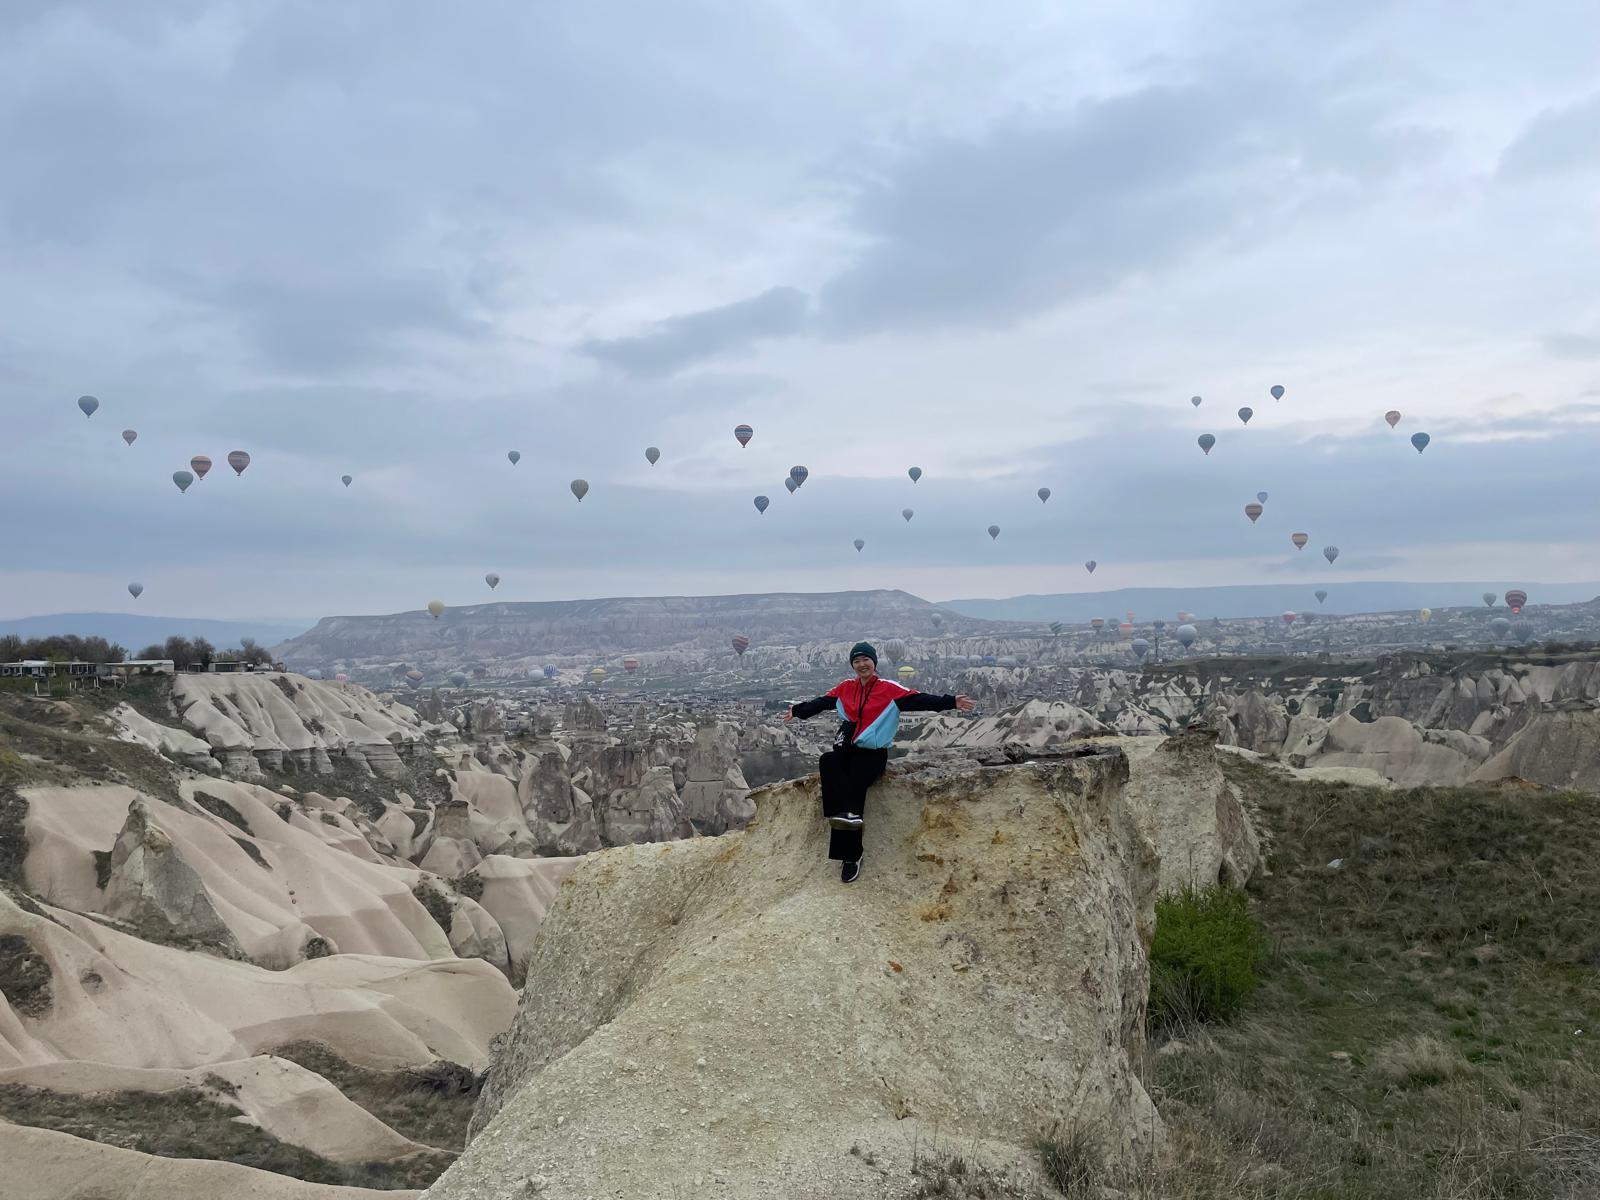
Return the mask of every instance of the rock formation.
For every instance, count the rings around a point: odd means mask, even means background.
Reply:
[[[863,880],[846,888],[827,859],[814,779],[758,792],[758,817],[746,831],[709,839],[607,850],[583,860],[560,891],[531,952],[521,1010],[485,1087],[467,1153],[427,1193],[434,1200],[503,1200],[535,1190],[546,1196],[663,1195],[715,1180],[719,1196],[882,1196],[884,1169],[906,1168],[914,1141],[938,1133],[981,1159],[1011,1164],[1030,1158],[1032,1138],[1064,1117],[1092,1130],[1112,1162],[1134,1161],[1161,1140],[1161,1125],[1131,1066],[1142,1048],[1146,957],[1159,864],[1125,799],[1126,758],[1112,747],[1054,761],[999,768],[895,767],[875,797]]]

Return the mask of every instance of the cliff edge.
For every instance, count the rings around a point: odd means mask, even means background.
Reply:
[[[938,1141],[998,1170],[1031,1171],[1034,1138],[1066,1124],[1088,1132],[1111,1163],[1131,1163],[1161,1142],[1161,1124],[1131,1065],[1143,1048],[1148,942],[1158,881],[1158,856],[1127,802],[1128,761],[1117,747],[1089,746],[1046,760],[991,767],[942,762],[898,764],[870,798],[864,875],[846,887],[828,859],[815,777],[757,791],[757,817],[747,830],[712,839],[620,847],[589,856],[561,888],[533,947],[520,1012],[495,1057],[466,1153],[425,1193],[432,1200],[664,1196],[877,1198],[911,1193],[916,1153]]]

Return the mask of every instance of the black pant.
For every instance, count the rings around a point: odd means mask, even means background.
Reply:
[[[819,763],[824,817],[831,817],[848,812],[863,815],[867,789],[885,772],[888,754],[887,749],[865,749],[845,745],[820,755]],[[862,829],[832,829],[828,858],[854,862],[862,857]]]

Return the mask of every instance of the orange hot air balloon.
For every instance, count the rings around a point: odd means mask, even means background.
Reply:
[[[1129,622],[1121,622],[1118,627],[1120,633],[1124,636],[1130,635],[1135,627]]]
[[[1510,608],[1513,614],[1519,614],[1527,601],[1527,593],[1519,589],[1508,590],[1504,595],[1504,601]]]
[[[190,466],[197,478],[203,480],[212,467],[212,461],[208,456],[198,455],[191,459]]]
[[[1291,540],[1297,550],[1303,550],[1308,543],[1309,539],[1307,534],[1303,532],[1296,532],[1291,535]]]
[[[1262,514],[1264,509],[1262,504],[1255,502],[1250,502],[1244,507],[1244,511],[1252,524],[1256,523],[1258,519]]]

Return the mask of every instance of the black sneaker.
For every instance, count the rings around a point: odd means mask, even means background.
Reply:
[[[864,825],[863,817],[859,814],[847,812],[830,817],[829,822],[833,829],[861,829]]]
[[[853,862],[849,861],[843,862],[841,868],[841,881],[847,884],[855,881],[860,875],[862,859],[858,859]]]

